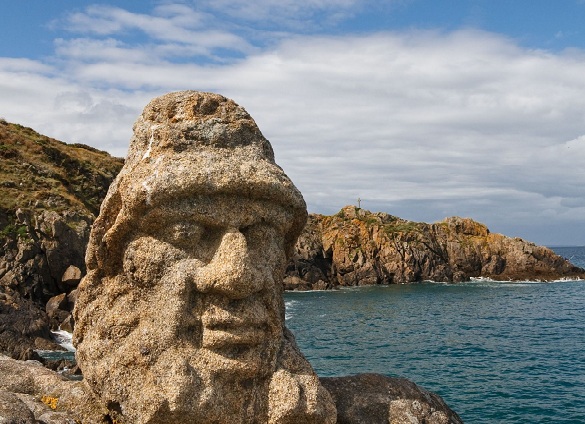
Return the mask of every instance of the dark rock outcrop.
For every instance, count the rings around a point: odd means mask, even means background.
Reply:
[[[54,349],[57,345],[51,342],[50,328],[56,328],[68,319],[70,311],[57,308],[47,315],[45,305],[50,298],[63,293],[68,294],[75,289],[85,269],[84,256],[90,229],[109,185],[122,166],[123,161],[85,145],[69,145],[41,135],[29,128],[0,120],[0,351],[19,359],[29,349]]]
[[[585,270],[575,266],[549,249],[523,240],[492,233],[484,225],[467,218],[452,217],[438,223],[430,224],[407,221],[385,213],[374,213],[348,205],[334,216],[310,215],[309,220],[295,247],[295,253],[288,267],[285,282],[286,289],[293,290],[321,289],[342,286],[406,283],[424,281],[459,282],[475,277],[484,277],[499,280],[553,280],[563,278],[585,278]]]
[[[361,374],[356,376],[321,378],[321,382],[332,396],[337,408],[337,424],[401,424],[405,423],[446,424],[459,424],[463,422],[459,416],[447,406],[440,396],[422,389],[412,382],[403,378],[395,378],[377,374]]]
[[[34,349],[49,350],[61,350],[60,346],[51,341],[51,334],[49,330],[49,319],[45,311],[37,304],[31,300],[23,297],[17,292],[11,290],[7,290],[3,293],[0,292],[0,351],[19,359],[39,359],[34,354]]]

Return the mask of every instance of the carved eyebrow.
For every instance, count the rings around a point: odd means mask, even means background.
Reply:
[[[234,209],[233,212],[225,210],[222,212],[214,206],[208,207],[200,205],[194,205],[190,208],[183,207],[186,205],[178,206],[174,208],[170,205],[166,205],[160,208],[148,211],[140,220],[139,225],[145,225],[156,230],[164,229],[180,223],[195,223],[204,226],[217,228],[220,227],[232,227],[241,228],[261,224],[270,225],[283,231],[287,231],[290,223],[286,209],[281,208],[277,205],[262,205],[259,209],[253,208],[250,209],[251,213],[248,215],[241,216],[248,209],[244,203],[242,209]],[[239,215],[243,218],[238,220],[233,220],[232,218]],[[227,215],[227,219],[220,219],[221,214]]]

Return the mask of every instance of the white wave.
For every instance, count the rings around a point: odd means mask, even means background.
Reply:
[[[481,282],[490,283],[507,284],[511,285],[526,284],[524,285],[533,284],[544,284],[555,283],[568,282],[585,281],[585,280],[579,278],[569,277],[563,277],[559,279],[553,280],[536,280],[538,279],[530,280],[498,280],[487,277],[471,277],[470,280],[471,283],[483,283]]]
[[[551,281],[555,283],[562,282],[581,282],[585,281],[585,279],[568,277],[564,277],[553,281]]]
[[[60,330],[51,331],[54,339],[58,344],[66,349],[71,352],[75,352],[75,348],[72,343],[72,334],[64,330],[58,329]]]
[[[285,302],[285,321],[288,320],[294,316],[294,313],[295,305],[299,302],[295,300],[288,300],[286,301]]]
[[[495,282],[498,281],[488,277],[470,277],[470,281],[473,282]]]

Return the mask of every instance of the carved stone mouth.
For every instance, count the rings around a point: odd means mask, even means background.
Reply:
[[[261,302],[255,299],[248,299],[240,301],[227,303],[217,301],[208,303],[201,318],[202,332],[202,347],[217,350],[237,346],[248,348],[265,343],[269,336],[271,318],[266,306]]]
[[[203,329],[202,348],[219,349],[236,346],[249,347],[260,345],[267,340],[267,324],[257,325],[235,325],[231,323],[227,324],[223,323],[215,323],[211,325],[204,325]]]

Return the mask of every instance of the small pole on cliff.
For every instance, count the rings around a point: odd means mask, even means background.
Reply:
[[[361,209],[361,198],[358,197],[357,202],[358,200],[358,209]]]

